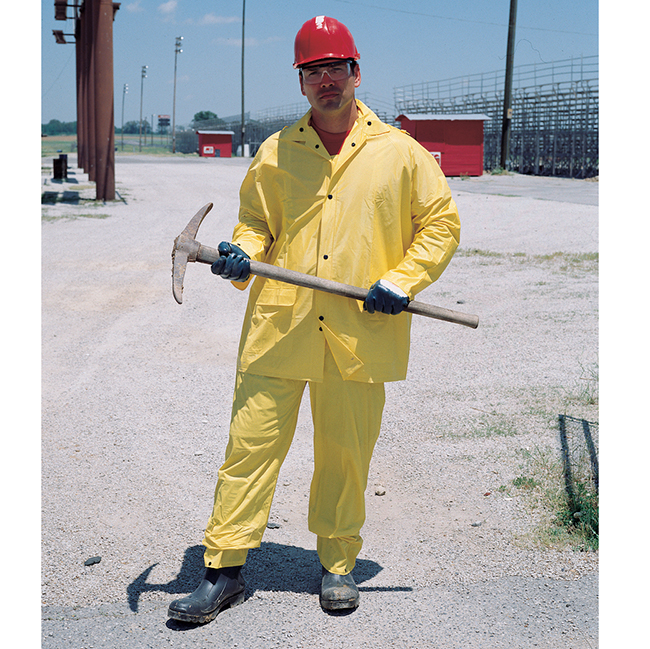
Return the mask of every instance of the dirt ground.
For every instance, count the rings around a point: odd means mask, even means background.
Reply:
[[[512,481],[529,470],[534,453],[559,462],[558,415],[598,423],[598,408],[590,397],[598,370],[598,183],[511,175],[449,180],[462,220],[461,248],[441,279],[418,296],[417,300],[480,315],[478,330],[414,316],[408,380],[387,385],[387,408],[368,483],[364,546],[354,573],[363,598],[359,610],[348,616],[327,616],[318,605],[319,571],[314,539],[306,525],[311,455],[309,408],[301,413],[294,443],[282,470],[263,547],[251,552],[244,574],[248,584],[247,601],[204,627],[181,628],[166,619],[168,601],[193,589],[202,569],[200,545],[226,440],[238,342],[246,297],[198,263],[187,268],[183,306],[172,300],[170,255],[173,241],[196,211],[209,201],[215,204],[196,237],[210,247],[229,237],[237,217],[238,191],[249,160],[116,157],[117,201],[104,204],[93,200],[93,186],[73,162],[68,182],[55,183],[46,169],[42,183],[42,618],[43,647],[435,647],[439,649],[517,647],[592,648],[598,646],[598,554],[540,542],[539,526],[547,515]],[[83,565],[90,557],[102,557],[99,563]]]

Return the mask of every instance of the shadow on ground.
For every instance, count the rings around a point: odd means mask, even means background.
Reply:
[[[64,190],[63,192],[55,191],[44,191],[42,194],[42,204],[54,204],[58,203],[79,204],[80,200],[80,193],[77,191]]]
[[[263,542],[261,547],[250,551],[243,573],[247,583],[247,598],[258,590],[317,594],[320,590],[321,567],[316,551],[293,546]],[[141,593],[157,591],[175,595],[187,595],[196,588],[203,576],[205,570],[203,560],[204,546],[196,545],[186,550],[181,568],[176,578],[168,583],[148,583],[148,577],[157,564],[153,564],[139,575],[127,588],[128,603],[132,611],[137,612]],[[373,578],[383,569],[380,565],[370,560],[358,559],[353,573],[356,583],[360,584]],[[411,591],[411,587],[366,587],[360,586],[359,591]]]

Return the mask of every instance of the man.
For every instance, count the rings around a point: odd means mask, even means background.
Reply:
[[[332,18],[320,16],[306,22],[296,36],[294,67],[299,69],[300,88],[312,107],[300,121],[267,139],[260,148],[242,184],[239,220],[230,243],[222,241],[212,271],[243,289],[249,284],[251,259],[370,289],[365,303],[257,277],[252,285],[241,337],[229,441],[215,492],[214,508],[204,536],[206,576],[193,594],[170,603],[170,617],[193,622],[209,622],[224,608],[243,602],[245,587],[241,572],[249,548],[259,547],[266,526],[279,470],[291,443],[304,387],[309,383],[314,435],[314,469],[309,502],[309,528],[317,537],[317,551],[322,567],[320,604],[327,610],[356,608],[360,596],[351,573],[362,544],[360,531],[365,519],[364,496],[373,449],[379,433],[384,402],[384,382],[405,379],[408,361],[411,314],[401,313],[412,297],[440,276],[458,247],[460,228],[457,210],[445,179],[433,157],[408,135],[380,121],[354,94],[360,84],[359,55],[348,28]]]

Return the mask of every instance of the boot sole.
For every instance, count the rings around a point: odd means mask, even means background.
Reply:
[[[220,612],[228,608],[232,608],[242,603],[245,598],[245,591],[242,592],[231,597],[225,600],[216,608],[212,611],[203,615],[193,615],[176,611],[170,608],[168,610],[168,617],[175,620],[186,622],[202,624],[209,622],[216,618]]]
[[[359,607],[359,598],[356,598],[348,600],[320,600],[321,607],[327,610],[336,610],[353,609]]]

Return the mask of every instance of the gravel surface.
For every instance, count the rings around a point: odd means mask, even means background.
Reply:
[[[200,229],[197,239],[210,247],[229,237],[237,218],[238,190],[250,160],[161,158],[117,155],[116,173],[119,201],[95,204],[93,186],[70,157],[71,175],[64,184],[43,175],[42,286],[42,646],[50,649],[116,647],[434,647],[440,649],[516,647],[593,648],[598,644],[598,554],[536,543],[542,512],[511,484],[522,472],[523,456],[535,449],[558,450],[557,416],[563,414],[598,422],[597,407],[580,398],[591,368],[598,367],[598,262],[578,254],[598,252],[598,182],[510,176],[449,180],[461,214],[462,246],[442,278],[418,296],[418,300],[480,315],[478,330],[414,316],[408,380],[388,385],[383,428],[371,467],[363,548],[354,575],[361,589],[361,608],[348,615],[326,615],[317,603],[320,573],[313,535],[307,531],[307,507],[312,457],[308,400],[303,404],[295,441],[283,467],[262,548],[252,551],[244,573],[248,585],[246,602],[204,626],[183,626],[166,619],[168,601],[193,590],[202,572],[202,537],[227,439],[238,338],[247,297],[197,263],[187,268],[183,306],[171,298],[170,255],[173,241],[201,205],[215,203]]]

